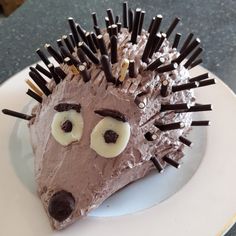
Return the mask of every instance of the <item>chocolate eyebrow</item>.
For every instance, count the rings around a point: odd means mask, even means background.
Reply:
[[[80,104],[66,103],[60,103],[54,107],[55,110],[59,112],[69,111],[70,110],[74,110],[79,113],[80,113],[81,107],[81,105]]]
[[[122,113],[116,110],[108,109],[101,109],[99,110],[95,110],[94,112],[99,115],[104,117],[109,116],[107,117],[111,117],[119,121],[126,122],[128,121],[127,117],[124,117],[126,116]]]

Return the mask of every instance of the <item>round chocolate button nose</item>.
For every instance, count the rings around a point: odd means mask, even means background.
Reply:
[[[63,190],[54,194],[51,198],[49,202],[48,209],[48,211],[51,217],[60,222],[64,221],[65,220],[70,216],[73,211],[75,207],[75,200],[71,193],[70,193]]]

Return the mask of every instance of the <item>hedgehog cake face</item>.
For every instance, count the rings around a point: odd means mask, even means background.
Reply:
[[[45,46],[50,55],[58,62],[59,66],[55,67],[39,48],[37,53],[46,65],[48,70],[39,65],[35,68],[31,67],[30,76],[37,86],[27,81],[31,89],[26,93],[39,102],[34,108],[31,116],[4,109],[4,113],[28,120],[32,145],[35,156],[35,173],[39,196],[47,213],[53,228],[62,229],[100,205],[108,197],[126,185],[143,177],[155,168],[161,173],[168,164],[179,169],[179,161],[183,156],[184,145],[191,146],[191,142],[185,137],[193,125],[208,125],[209,121],[192,121],[192,112],[211,110],[211,105],[196,104],[192,89],[216,83],[205,74],[190,79],[189,70],[199,63],[196,59],[203,49],[197,47],[201,40],[192,38],[191,34],[185,41],[179,53],[177,49],[181,35],[177,33],[172,44],[169,39],[180,18],[176,18],[165,33],[159,33],[162,16],[158,15],[152,20],[148,31],[142,29],[143,20],[145,12],[137,8],[133,17],[131,8],[128,13],[127,3],[123,3],[123,28],[118,17],[114,18],[112,10],[108,8],[107,29],[102,30],[98,27],[95,12],[93,15],[95,33],[86,33],[79,24],[75,24],[73,19],[69,17],[69,23],[72,33],[70,37],[64,36],[57,41],[59,50],[55,50],[51,45],[47,44]],[[41,74],[51,79],[48,83]]]

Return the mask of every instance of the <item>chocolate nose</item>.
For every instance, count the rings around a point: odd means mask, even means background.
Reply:
[[[72,194],[63,190],[62,191],[56,192],[51,198],[49,202],[48,209],[48,211],[51,217],[60,222],[64,221],[65,220],[70,216],[73,211],[75,207],[75,200]]]

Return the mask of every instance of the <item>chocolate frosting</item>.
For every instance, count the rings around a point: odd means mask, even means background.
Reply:
[[[155,168],[150,158],[156,156],[162,165],[167,165],[161,158],[168,154],[171,159],[178,160],[183,157],[183,144],[179,141],[179,137],[188,133],[191,123],[191,113],[176,113],[172,111],[160,112],[161,104],[189,103],[190,105],[194,103],[194,98],[192,90],[187,90],[174,93],[169,92],[168,96],[164,97],[160,96],[161,81],[167,80],[171,86],[188,82],[189,72],[181,65],[174,71],[157,75],[156,71],[143,71],[148,65],[140,60],[147,40],[147,32],[143,31],[141,36],[138,36],[137,44],[130,43],[130,34],[126,29],[122,29],[122,33],[118,35],[118,62],[112,66],[113,77],[118,78],[123,57],[135,61],[135,65],[139,70],[138,77],[132,78],[127,77],[119,87],[107,82],[100,65],[91,64],[89,71],[92,79],[85,83],[81,75],[73,76],[66,64],[61,67],[68,75],[60,84],[56,85],[52,82],[50,86],[53,92],[48,97],[44,96],[42,104],[37,105],[32,112],[35,116],[29,125],[32,144],[35,155],[35,175],[38,187],[38,192],[54,229],[62,229],[100,205],[104,200],[124,186],[148,174],[151,169]],[[107,109],[116,110],[125,115],[130,125],[131,133],[128,145],[120,155],[108,159],[100,156],[90,148],[90,135],[94,127],[103,117],[96,115],[93,111]],[[51,126],[54,115],[57,111],[53,108],[62,103],[77,104],[81,105],[80,113],[84,121],[83,133],[79,142],[74,142],[67,146],[60,145],[53,137],[51,133]],[[71,193],[75,201],[74,209],[68,218],[61,222],[51,217],[48,211],[48,207],[50,200],[54,194],[61,191]],[[164,65],[170,64],[179,54],[176,50],[171,48],[169,42],[165,40],[159,52],[155,53],[152,60],[162,57],[166,59]],[[154,122],[165,124],[182,121],[185,128],[163,132],[154,126]],[[146,100],[146,106],[141,110],[135,102],[135,98],[146,90],[143,96]],[[157,138],[149,142],[145,137],[146,132],[156,133]],[[109,36],[105,32],[104,39],[108,48]],[[98,52],[97,57],[101,57]]]

